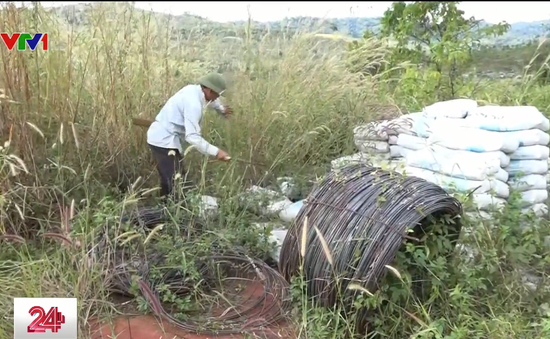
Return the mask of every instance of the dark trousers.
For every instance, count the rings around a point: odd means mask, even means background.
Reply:
[[[177,149],[169,149],[157,147],[158,146],[148,145],[151,149],[153,157],[156,162],[156,166],[160,177],[161,191],[161,196],[166,198],[173,193],[174,181],[174,176],[179,173],[182,177],[181,180],[185,182],[186,173],[185,173],[182,156]],[[173,152],[169,155],[172,150]]]

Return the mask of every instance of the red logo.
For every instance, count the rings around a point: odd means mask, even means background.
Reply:
[[[45,333],[47,329],[53,333],[57,333],[61,327],[61,325],[65,323],[65,316],[60,312],[59,312],[57,307],[51,307],[47,314],[45,312],[43,308],[39,306],[34,306],[30,308],[29,313],[33,316],[38,314],[38,316],[27,328],[27,333]]]

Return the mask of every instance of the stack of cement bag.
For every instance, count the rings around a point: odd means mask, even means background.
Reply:
[[[510,187],[521,190],[522,206],[525,210],[533,209],[538,216],[548,213],[545,203],[548,196],[545,176],[548,171],[549,150],[547,146],[550,138],[546,132],[550,129],[550,124],[547,118],[534,107],[526,106],[486,106],[474,107],[470,106],[464,119],[442,118],[424,118],[423,125],[416,125],[417,138],[399,135],[397,144],[402,146],[402,153],[406,161],[406,169],[409,175],[420,176],[445,188],[453,186],[457,191],[472,192],[474,202],[480,210],[486,210],[505,205],[510,193]],[[456,101],[440,102],[440,107],[446,104],[456,104]],[[521,173],[525,176],[518,178]]]
[[[371,122],[365,125],[358,126],[353,130],[355,144],[361,153],[368,154],[380,159],[387,160],[393,158],[401,158],[400,147],[396,145],[398,132],[393,129],[392,122],[387,120]]]
[[[422,112],[407,114],[392,120],[377,121],[355,127],[354,132],[354,142],[360,152],[354,155],[341,158],[334,160],[332,164],[335,169],[351,162],[365,162],[380,167],[385,167],[389,169],[396,169],[404,166],[404,157],[407,152],[424,148],[429,135],[431,122],[441,118],[456,119],[462,119],[467,115],[469,110],[477,107],[476,101],[467,99],[457,99],[444,102],[439,102],[424,108]]]
[[[485,130],[501,132],[508,140],[517,140],[519,147],[508,154],[510,161],[508,165],[503,167],[509,175],[508,183],[511,189],[519,191],[521,198],[521,206],[525,211],[532,210],[539,216],[547,214],[548,210],[546,203],[548,197],[547,188],[548,161],[550,153],[548,146],[550,138],[547,132],[550,128],[550,122],[536,107],[530,106],[482,106],[467,116],[469,124]]]
[[[506,139],[501,133],[484,130],[467,122],[469,116],[479,108],[474,100],[462,99],[436,103],[426,108],[424,112],[430,112],[430,117],[425,116],[422,124],[417,124],[416,130],[418,137],[414,139],[405,137],[401,142],[406,150],[404,154],[406,161],[406,171],[408,175],[418,176],[435,183],[447,190],[466,193],[472,197],[474,204],[479,210],[488,210],[504,206],[509,195],[508,173],[502,168],[509,165],[510,159],[507,154],[516,150],[519,146],[518,141]],[[437,111],[451,113],[441,117],[437,117]]]
[[[361,153],[368,154],[379,159],[394,159],[403,157],[406,152],[411,149],[416,150],[423,147],[425,143],[425,139],[430,133],[429,127],[431,122],[440,118],[451,119],[462,119],[466,117],[469,111],[477,107],[477,102],[469,99],[457,99],[443,102],[439,102],[424,108],[422,112],[407,114],[392,120],[375,121],[364,125],[358,126],[354,129],[354,140],[355,144]]]
[[[503,206],[510,195],[510,187],[522,191],[523,207],[533,209],[539,216],[548,210],[541,204],[547,199],[546,182],[545,177],[548,171],[549,153],[548,145],[550,138],[546,132],[550,129],[550,123],[536,108],[523,106],[506,107],[500,106],[478,106],[476,101],[468,99],[458,99],[435,103],[426,107],[420,112],[405,115],[396,119],[357,127],[354,131],[355,135],[355,142],[361,153],[333,161],[333,168],[338,167],[350,162],[365,162],[373,164],[373,157],[379,158],[382,153],[390,163],[400,162],[400,166],[385,166],[408,175],[417,176],[438,184],[449,191],[462,192],[472,197],[475,205],[479,210],[489,210]],[[392,146],[398,151],[399,155],[391,151]],[[521,171],[524,176],[520,179]]]

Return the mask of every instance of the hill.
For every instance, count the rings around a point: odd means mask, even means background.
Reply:
[[[287,27],[300,30],[318,28],[324,33],[338,32],[356,38],[360,38],[367,29],[375,33],[379,31],[381,18],[358,18],[354,17],[346,18],[324,20],[319,18],[303,17],[291,18],[285,20],[266,23],[257,23],[264,27],[268,25],[275,28]],[[521,22],[512,24],[508,32],[504,35],[493,40],[485,41],[486,44],[493,45],[516,45],[525,43],[533,39],[545,36],[548,32],[548,24],[550,24],[550,20],[545,21]],[[487,25],[489,23],[481,23]]]
[[[360,38],[366,30],[377,33],[380,28],[380,18],[354,17],[334,19],[325,19],[310,17],[293,17],[282,20],[269,22],[260,22],[254,21],[250,23],[254,32],[260,34],[267,31],[274,32],[315,32],[327,34],[337,33],[354,38]],[[210,33],[226,34],[231,31],[244,29],[250,24],[245,21],[238,21],[226,23],[215,22],[199,16],[186,14],[175,16],[159,13],[152,14],[159,19],[171,20],[181,32],[201,30]],[[486,45],[511,46],[525,43],[534,39],[545,36],[548,32],[548,25],[550,21],[536,21],[534,22],[522,22],[511,24],[510,30],[504,35],[495,39],[484,41]],[[49,10],[59,15],[70,24],[85,24],[89,19],[87,15],[90,8],[97,5],[80,4],[54,8]],[[125,7],[129,9],[132,5],[128,3],[117,3],[118,8]],[[148,12],[136,9],[144,13]]]

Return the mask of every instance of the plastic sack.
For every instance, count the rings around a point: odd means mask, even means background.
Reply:
[[[201,200],[199,210],[200,216],[204,218],[216,215],[218,211],[218,205],[217,198],[211,196],[203,195],[202,197],[201,195]]]
[[[455,126],[455,127],[439,125],[442,128],[435,129],[432,134],[428,138],[428,144],[433,144],[443,146],[450,149],[470,151],[479,153],[484,152],[501,151],[507,153],[513,152],[519,148],[519,141],[512,138],[505,138],[502,133],[472,128]]]
[[[376,121],[370,122],[364,125],[357,126],[353,130],[355,140],[361,141],[364,140],[387,141],[389,137],[387,129],[390,121],[384,120],[382,121]]]
[[[541,203],[545,202],[548,198],[548,193],[546,189],[538,189],[536,190],[532,190],[526,191],[521,193],[521,206],[522,208]]]
[[[473,204],[480,210],[485,211],[489,211],[494,209],[499,210],[506,206],[506,200],[501,198],[495,197],[490,194],[486,193],[479,194],[473,193],[472,198]]]
[[[415,126],[414,124],[416,136],[423,138],[428,138],[434,134],[452,130],[458,127],[465,128],[469,128],[482,131],[478,128],[471,127],[466,121],[465,119],[460,119],[440,118],[436,119],[430,118],[424,116],[416,119]]]
[[[389,145],[388,142],[382,141],[366,140],[364,141],[360,141],[356,142],[356,145],[361,152],[368,153],[389,153],[390,151]]]
[[[548,131],[550,128],[550,122],[535,106],[479,106],[468,113],[468,115],[465,120],[481,129],[492,131],[517,131],[537,128],[543,131]]]
[[[493,161],[493,159],[497,159],[500,163],[500,167],[504,167],[508,166],[511,160],[510,157],[503,152],[499,151],[484,152],[480,153],[462,150],[455,150],[444,147],[436,144],[427,146],[426,148],[432,151],[441,154],[447,154],[452,157],[460,157],[466,161],[472,161],[485,163],[488,161]]]
[[[411,152],[415,152],[415,150],[412,150],[407,148],[401,147],[400,149],[400,153],[403,158],[406,158],[409,153]]]
[[[516,176],[519,174],[523,174],[524,176],[532,174],[538,174],[545,175],[548,171],[548,160],[512,160],[509,165],[504,169],[512,176]]]
[[[405,167],[405,174],[408,176],[413,176],[421,178],[438,185],[447,191],[455,190],[461,192],[469,193],[474,191],[479,194],[484,193],[490,193],[502,198],[508,198],[510,193],[509,187],[506,183],[496,179],[474,180],[468,180],[450,177],[446,175],[423,169],[411,167]]]
[[[390,148],[390,157],[393,158],[398,158],[402,157],[401,152],[401,147],[396,145],[391,145]]]
[[[392,134],[399,135],[403,134],[415,136],[419,134],[424,135],[429,127],[430,122],[435,119],[427,117],[424,113],[420,112],[421,113],[409,113],[391,121],[389,128],[393,131]]]
[[[421,137],[404,134],[400,134],[397,138],[397,145],[402,147],[405,148],[413,150],[419,150],[424,148],[428,145],[427,143],[427,139]]]
[[[522,208],[522,212],[525,213],[533,212],[536,217],[543,217],[548,215],[548,206],[544,203],[540,203],[524,208]]]
[[[240,197],[240,201],[243,206],[255,213],[268,216],[276,215],[283,209],[292,204],[290,200],[279,193],[262,187],[253,185]]]
[[[484,180],[497,174],[501,169],[499,159],[488,159],[484,162],[474,161],[470,158],[462,155],[449,152],[442,153],[434,152],[427,148],[407,153],[406,158],[406,165],[429,170],[453,177],[471,180]]]
[[[285,198],[271,203],[264,209],[262,214],[269,216],[275,215],[279,213],[282,210],[286,208],[292,204],[292,203],[289,199],[285,197]]]
[[[389,135],[388,143],[391,145],[397,145],[398,137],[397,135],[391,135],[390,137]]]
[[[510,160],[547,160],[550,155],[550,148],[546,146],[538,145],[533,145],[531,146],[521,146],[514,152],[510,154]]]
[[[514,139],[518,141],[520,147],[525,146],[540,145],[547,146],[550,142],[550,135],[547,133],[539,129],[532,129],[528,130],[508,132],[502,132],[503,137],[507,139]]]
[[[508,182],[510,176],[508,172],[501,168],[500,168],[498,172],[494,175],[494,178],[503,182]],[[491,178],[490,176],[489,178]]]
[[[280,254],[281,249],[285,239],[288,232],[288,230],[282,229],[278,229],[272,231],[269,237],[270,242],[275,244],[274,248],[270,254],[270,257],[277,263],[279,262]]]
[[[279,217],[284,221],[289,223],[293,222],[296,218],[304,203],[304,200],[300,200],[288,206],[279,213]]]
[[[516,177],[512,178],[508,181],[509,187],[520,192],[531,190],[546,190],[547,186],[547,180],[546,176],[538,174],[533,174],[520,177]]]
[[[427,117],[441,118],[439,117],[450,118],[465,118],[469,113],[469,112],[478,107],[478,103],[474,100],[468,99],[455,99],[446,101],[437,102],[424,108],[422,112],[426,114]]]

